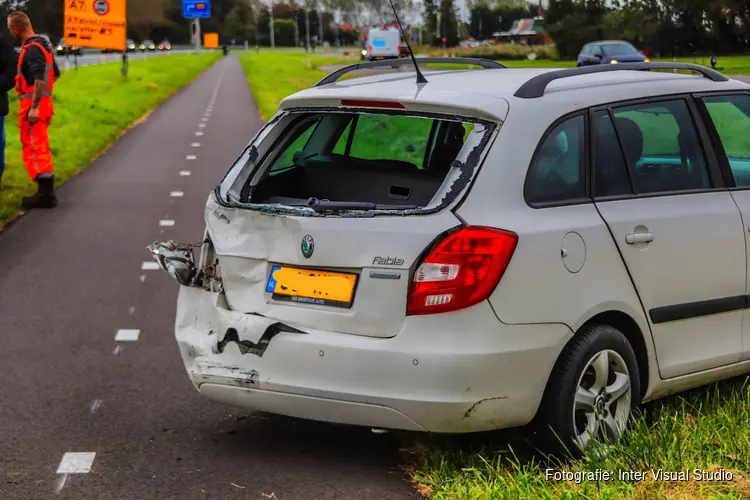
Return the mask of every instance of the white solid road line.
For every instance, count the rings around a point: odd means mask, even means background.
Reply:
[[[94,452],[66,452],[63,456],[57,470],[57,474],[70,474],[89,473],[91,469],[96,453]]]
[[[186,160],[191,161],[196,160],[197,158],[197,156],[195,155],[186,155]]]
[[[184,196],[184,192],[180,191],[173,191],[170,193],[170,197],[180,197]]]
[[[141,270],[159,270],[160,268],[157,262],[153,261],[144,261],[141,266]],[[145,280],[145,275],[144,278]]]
[[[159,226],[162,227],[173,227],[175,224],[175,220],[168,219],[164,219],[159,221]]]
[[[180,171],[179,175],[182,176],[190,176],[191,174],[191,172],[186,170],[182,170],[184,171]]]
[[[131,342],[139,340],[140,330],[138,329],[118,329],[115,336],[115,341],[129,341]]]

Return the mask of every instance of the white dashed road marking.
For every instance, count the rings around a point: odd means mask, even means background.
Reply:
[[[129,315],[131,315],[132,316],[135,312],[135,307],[133,306],[132,305],[129,309]]]
[[[201,146],[201,143],[197,142],[193,142],[192,144],[191,142],[191,146],[195,148],[197,148]]]
[[[203,136],[204,134],[204,132],[202,131],[196,131],[195,134],[195,136]]]
[[[205,128],[206,126],[206,124],[204,123],[202,123],[198,125],[201,128]]]
[[[170,197],[181,197],[185,194],[181,191],[173,191],[170,193]]]
[[[190,176],[191,174],[191,172],[186,170],[182,170],[184,171],[180,171],[179,175],[182,176]]]
[[[100,399],[96,399],[94,400],[93,400],[90,406],[90,413],[93,414],[98,410],[101,405],[102,401]]]
[[[175,221],[169,219],[159,220],[159,226],[164,227],[171,227],[175,225]]]
[[[117,345],[119,346],[116,346],[113,352],[113,353],[115,356],[118,355],[121,349],[121,346]]]
[[[144,261],[141,266],[141,270],[159,270],[159,266],[157,262],[153,261]],[[143,278],[145,279],[145,275]]]
[[[145,282],[146,278],[146,276],[145,275],[141,275],[139,279],[140,279],[141,282]]]
[[[197,159],[197,156],[195,155],[186,155],[186,160],[192,161]]]
[[[119,329],[116,333],[115,337],[115,341],[129,341],[131,342],[139,340],[140,330],[138,329]]]
[[[91,469],[96,453],[94,452],[66,452],[63,456],[57,470],[57,474],[66,474],[89,473]]]
[[[205,117],[200,120],[205,123],[206,122],[208,121],[208,118]]]

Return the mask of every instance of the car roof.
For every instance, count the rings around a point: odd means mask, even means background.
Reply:
[[[632,45],[630,42],[622,40],[604,40],[600,41],[596,41],[585,44],[588,45],[599,45],[618,44],[623,44]]]
[[[449,71],[423,71],[429,83],[417,85],[414,72],[399,72],[352,78],[301,91],[283,100],[280,107],[284,109],[309,106],[340,106],[341,99],[365,99],[396,101],[402,102],[409,109],[446,107],[472,110],[471,116],[504,120],[509,107],[541,112],[541,108],[563,113],[613,102],[665,95],[686,93],[750,89],[750,85],[734,80],[715,82],[705,77],[656,71],[615,71],[569,77],[552,81],[541,98],[525,99],[513,96],[518,88],[532,78],[556,69],[504,69],[493,69]]]

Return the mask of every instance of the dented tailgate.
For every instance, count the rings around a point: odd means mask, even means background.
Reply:
[[[205,215],[209,234],[220,265],[226,299],[232,310],[257,314],[302,328],[306,327],[343,333],[380,337],[391,337],[397,335],[405,321],[410,269],[422,253],[438,235],[459,225],[460,221],[448,210],[420,217],[379,217],[370,219],[335,217],[315,217],[278,214],[220,206],[212,195],[208,202]],[[288,296],[268,291],[272,270],[276,270],[278,279],[285,278],[274,266],[309,272],[338,273],[355,276],[351,303],[347,305],[313,300],[290,300]],[[305,293],[301,284],[299,292]]]

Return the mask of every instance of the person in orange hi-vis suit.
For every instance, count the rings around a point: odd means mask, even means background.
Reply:
[[[54,170],[49,142],[48,131],[54,111],[52,96],[55,80],[61,75],[53,56],[49,40],[35,34],[29,17],[24,12],[13,12],[8,17],[8,28],[12,35],[22,43],[17,65],[16,90],[19,100],[19,126],[25,167],[31,179],[38,187],[36,194],[23,199],[23,208],[53,208],[58,205],[54,187]]]

